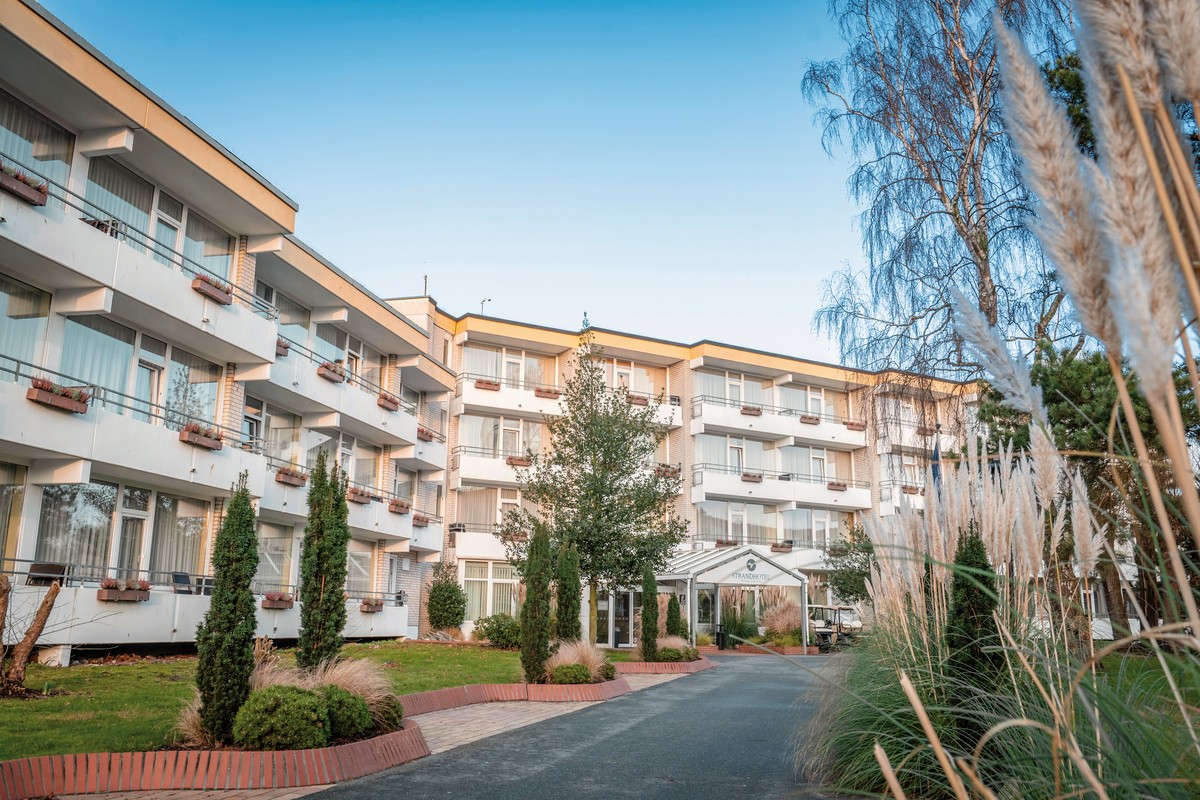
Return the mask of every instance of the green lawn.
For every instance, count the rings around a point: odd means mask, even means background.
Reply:
[[[172,730],[178,712],[193,696],[195,659],[183,659],[169,662],[110,665],[80,665],[67,668],[30,667],[25,686],[48,695],[24,700],[0,699],[0,760],[36,755],[153,749],[169,745],[174,741]],[[476,683],[512,683],[522,680],[518,652],[484,648],[429,645],[404,645],[389,643],[347,645],[345,656],[375,660],[389,670],[398,694]],[[283,651],[285,661],[291,660],[291,651]]]

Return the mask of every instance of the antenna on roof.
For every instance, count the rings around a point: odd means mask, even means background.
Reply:
[[[587,312],[585,310],[583,317],[581,329],[585,331],[590,328],[590,323]]]
[[[424,285],[423,292],[423,296],[428,296],[428,273],[423,276]]]

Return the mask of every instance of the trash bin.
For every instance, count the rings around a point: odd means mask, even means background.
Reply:
[[[718,650],[726,650],[726,634],[722,627],[719,623],[716,627],[715,640]]]

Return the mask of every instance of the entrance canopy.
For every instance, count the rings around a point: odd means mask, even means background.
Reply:
[[[697,593],[702,586],[716,589],[717,614],[716,619],[720,619],[721,602],[719,588],[724,587],[743,587],[757,589],[766,586],[800,588],[802,613],[804,621],[804,637],[807,642],[808,624],[807,576],[781,562],[768,548],[751,545],[743,545],[686,552],[671,559],[665,572],[657,576],[659,582],[685,583],[690,633],[694,642],[697,624]]]

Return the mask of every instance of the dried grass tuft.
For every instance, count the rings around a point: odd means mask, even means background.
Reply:
[[[792,601],[786,601],[767,608],[763,612],[759,622],[765,627],[769,635],[785,635],[801,629],[805,623],[802,609],[799,604]]]
[[[175,730],[182,742],[188,746],[197,747],[211,747],[215,744],[204,725],[200,714],[201,702],[199,691],[195,690],[193,698],[181,711],[175,725]]]
[[[557,651],[546,661],[546,673],[549,677],[557,667],[565,665],[578,664],[587,668],[594,682],[603,679],[604,667],[608,662],[605,654],[594,644],[585,640],[568,640],[560,642]]]
[[[311,671],[282,666],[277,661],[265,661],[257,666],[251,676],[251,691],[270,686],[290,686],[310,690],[317,690],[326,685],[334,685],[360,697],[366,702],[377,724],[387,720],[395,697],[390,679],[384,668],[372,661],[365,659],[339,659],[323,662]]]

